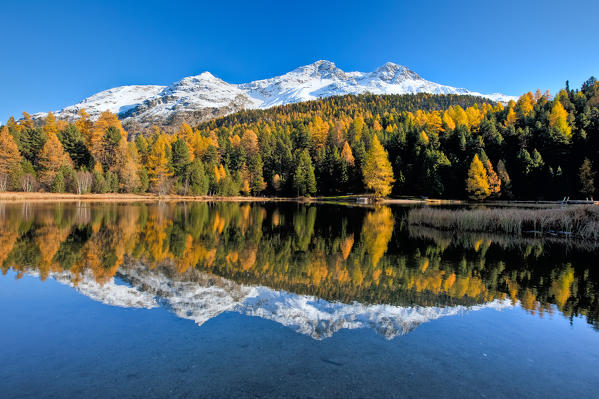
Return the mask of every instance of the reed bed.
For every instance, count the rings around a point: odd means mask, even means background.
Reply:
[[[430,227],[442,230],[458,232],[476,232],[501,233],[514,235],[533,234],[559,236],[568,236],[595,241],[599,240],[599,206],[595,205],[587,206],[572,206],[560,208],[538,209],[511,208],[451,209],[427,208],[419,208],[409,211],[407,221],[409,225]]]

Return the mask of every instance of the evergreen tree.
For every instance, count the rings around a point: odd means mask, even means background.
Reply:
[[[313,165],[307,149],[305,149],[299,153],[297,164],[293,178],[293,186],[298,196],[310,196],[316,192],[316,182]]]
[[[183,139],[179,137],[171,146],[172,150],[171,165],[175,176],[179,177],[180,181],[183,181],[187,176],[187,170],[191,162],[190,159],[190,152],[187,143]]]
[[[203,163],[199,159],[195,159],[191,164],[189,170],[189,179],[190,191],[192,195],[205,195],[208,193],[209,185],[209,180],[206,174]]]
[[[579,169],[580,193],[584,196],[589,197],[593,197],[595,189],[594,182],[595,173],[592,169],[592,165],[591,161],[586,157]]]
[[[81,133],[76,125],[70,124],[66,129],[58,133],[58,137],[65,150],[69,155],[73,161],[74,165],[76,169],[85,168],[89,170],[93,169],[95,162],[88,149]]]
[[[503,198],[509,199],[512,197],[511,184],[511,179],[507,171],[504,161],[500,160],[497,164],[497,173],[502,185],[501,194]]]

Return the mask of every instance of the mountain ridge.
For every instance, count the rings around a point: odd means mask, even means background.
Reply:
[[[313,100],[326,97],[351,94],[413,94],[420,93],[471,95],[505,103],[516,98],[499,93],[483,94],[466,89],[443,85],[426,80],[415,72],[404,66],[388,62],[370,72],[345,72],[330,61],[321,60],[302,66],[282,75],[241,84],[231,84],[206,71],[198,75],[185,77],[167,86],[153,85],[138,85],[120,86],[99,92],[77,103],[54,112],[58,119],[75,120],[80,109],[85,109],[93,120],[106,110],[117,114],[126,127],[139,128],[155,125],[176,127],[184,122],[194,124],[246,109],[264,109],[276,106]],[[37,120],[45,117],[48,113],[40,113],[33,115]]]

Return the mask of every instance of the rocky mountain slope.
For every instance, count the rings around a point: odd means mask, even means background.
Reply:
[[[406,67],[389,62],[370,72],[345,72],[329,61],[321,60],[309,65],[303,66],[281,76],[240,84],[230,84],[206,72],[196,76],[187,77],[168,86],[140,85],[116,87],[96,94],[76,104],[55,112],[58,118],[72,120],[76,118],[79,110],[84,109],[94,118],[98,117],[102,111],[108,110],[119,115],[125,126],[133,130],[153,125],[158,125],[176,128],[183,122],[194,124],[245,109],[261,109],[337,95],[370,93],[375,94],[398,94],[421,93],[444,94],[461,94],[485,97],[494,101],[508,102],[513,97],[497,93],[491,94],[483,94],[465,89],[448,86],[428,81]],[[46,113],[38,113],[34,117],[43,118]]]

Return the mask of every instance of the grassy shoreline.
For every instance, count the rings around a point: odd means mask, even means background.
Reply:
[[[595,241],[599,241],[599,205],[577,205],[565,207],[541,209],[527,208],[511,208],[453,209],[420,208],[411,210],[407,216],[407,223],[411,226],[423,226],[457,233],[470,232],[502,233],[520,236],[526,234],[571,237]]]
[[[31,192],[0,192],[0,202],[66,202],[70,201],[123,202],[182,201],[186,201],[209,202],[213,201],[234,202],[311,202],[334,203],[356,203],[357,197],[369,197],[366,195],[354,195],[319,197],[263,197],[241,196],[196,196],[143,194],[121,193],[93,194],[95,193],[83,194],[61,193]],[[406,198],[402,199],[382,199],[375,204],[461,204],[464,202],[457,200],[423,199],[412,198]]]

